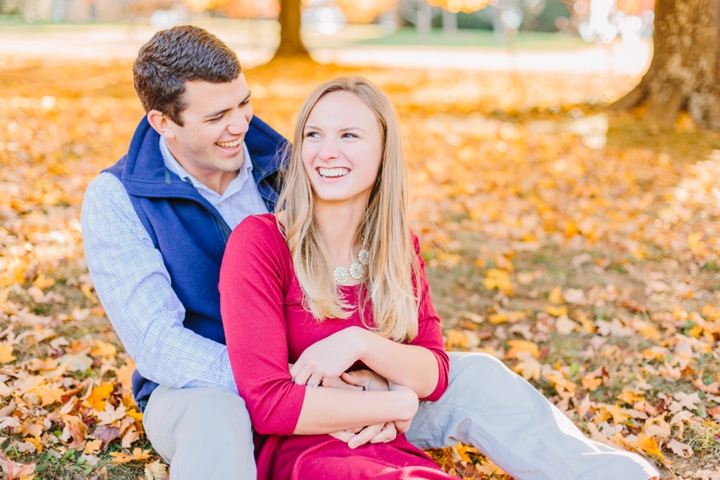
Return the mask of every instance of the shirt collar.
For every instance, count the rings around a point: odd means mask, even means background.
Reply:
[[[164,164],[167,169],[177,175],[183,180],[191,184],[196,188],[213,194],[220,197],[218,193],[203,184],[183,168],[170,151],[163,136],[160,136],[159,145]],[[227,187],[221,198],[225,198],[237,192],[244,183],[246,179],[252,178],[252,173],[253,167],[246,144],[243,141],[243,164],[241,165],[239,174]]]

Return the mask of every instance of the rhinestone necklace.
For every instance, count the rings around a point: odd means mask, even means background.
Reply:
[[[369,251],[365,249],[361,249],[358,253],[357,260],[350,265],[349,270],[344,267],[336,267],[334,271],[334,279],[337,284],[343,284],[347,281],[349,276],[356,280],[362,279],[364,272],[364,267],[368,265],[370,257]]]

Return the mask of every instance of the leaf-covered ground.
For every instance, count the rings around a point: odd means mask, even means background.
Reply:
[[[640,128],[632,115],[606,118],[601,107],[632,87],[637,78],[453,72],[434,70],[351,69],[292,62],[259,67],[246,72],[256,113],[288,136],[301,101],[321,81],[337,75],[361,74],[375,81],[390,95],[401,116],[411,164],[413,226],[421,235],[436,306],[443,319],[448,349],[489,352],[529,380],[593,439],[646,455],[670,478],[720,479],[720,358],[720,150],[720,135],[695,131],[691,121],[683,117],[671,133]],[[84,187],[101,170],[123,155],[142,111],[133,89],[129,62],[81,63],[0,58],[0,361],[0,466],[8,478],[163,478],[166,469],[147,441],[128,386],[132,365],[100,307],[83,259],[79,215]],[[503,473],[474,449],[462,446],[431,452],[441,465],[461,478],[502,478]]]

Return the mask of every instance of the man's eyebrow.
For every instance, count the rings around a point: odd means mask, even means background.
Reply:
[[[215,117],[222,114],[227,112],[232,109],[229,108],[218,111],[214,112],[204,116],[203,118],[210,118]]]
[[[204,116],[203,118],[209,119],[218,116],[227,112],[232,109],[229,108],[214,112]],[[248,92],[248,94],[240,103],[244,103],[248,102],[251,96],[251,92]]]

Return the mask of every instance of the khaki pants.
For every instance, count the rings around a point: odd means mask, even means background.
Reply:
[[[461,441],[475,446],[509,474],[519,480],[604,480],[609,479],[646,480],[658,475],[657,470],[642,457],[589,440],[564,415],[529,384],[494,357],[484,354],[450,353],[450,380],[448,390],[438,402],[422,402],[406,438],[420,448],[451,446]],[[143,419],[148,436],[156,450],[171,464],[171,480],[232,480],[255,480],[256,476],[249,417],[243,400],[234,393],[218,388],[174,389],[160,386],[151,394]]]
[[[251,424],[244,400],[235,393],[222,388],[190,388],[178,389],[159,385],[152,393],[143,416],[144,427],[155,450],[171,465],[170,480],[226,480],[239,479],[256,480],[256,472]]]

